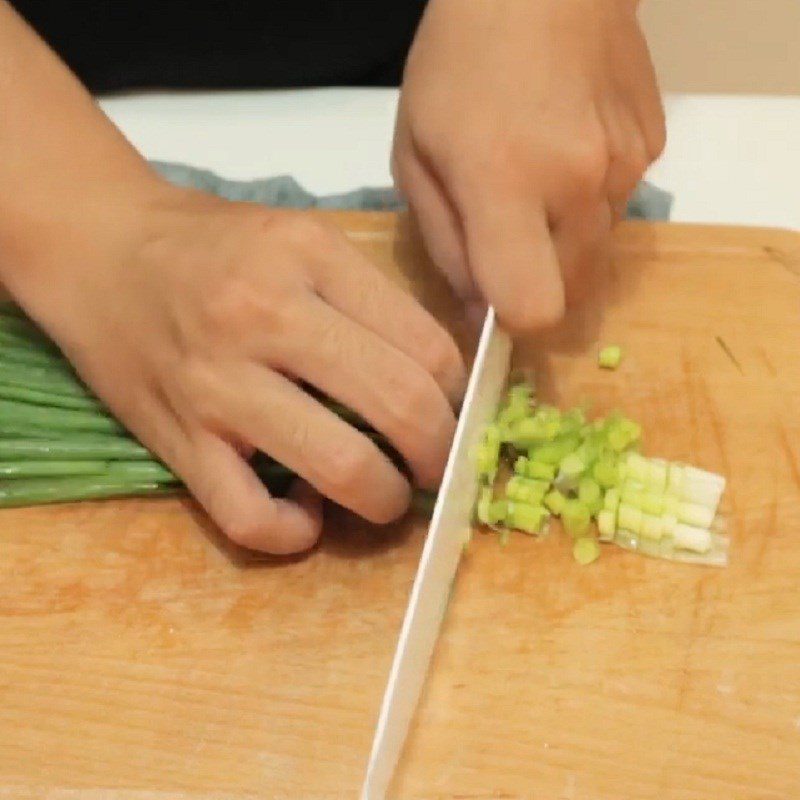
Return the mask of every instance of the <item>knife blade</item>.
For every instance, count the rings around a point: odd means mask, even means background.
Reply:
[[[471,527],[473,510],[479,487],[477,472],[470,454],[497,409],[509,370],[512,345],[509,337],[497,324],[494,310],[490,308],[485,319],[454,437],[407,608],[383,699],[360,800],[383,800],[390,786],[425,680],[464,545]]]

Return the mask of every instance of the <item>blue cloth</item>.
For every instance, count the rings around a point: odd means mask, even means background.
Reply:
[[[169,181],[180,186],[199,189],[230,200],[253,202],[271,206],[307,209],[312,208],[346,210],[378,210],[397,211],[405,209],[405,204],[392,188],[360,188],[346,193],[323,196],[317,196],[307,191],[291,176],[280,176],[244,181],[228,180],[210,171],[178,163],[153,162],[153,166]],[[627,214],[629,219],[668,220],[672,202],[672,195],[646,182],[641,182],[628,205]]]

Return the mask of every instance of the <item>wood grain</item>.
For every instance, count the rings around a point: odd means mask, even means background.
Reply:
[[[800,236],[777,231],[630,224],[621,228],[607,288],[571,315],[567,328],[518,347],[518,364],[537,367],[544,396],[566,405],[591,396],[598,412],[619,406],[643,422],[648,451],[688,460],[727,473],[732,564],[726,571],[678,566],[611,549],[589,569],[576,566],[560,536],[537,541],[518,535],[502,550],[493,538],[478,536],[461,569],[430,679],[392,795],[397,798],[535,798],[539,800],[782,800],[800,796],[800,261]],[[389,664],[425,530],[420,519],[377,531],[340,512],[332,516],[318,551],[291,562],[255,558],[227,547],[188,500],[101,503],[0,512],[0,798],[192,798],[341,798],[356,797]],[[404,221],[387,215],[335,215],[375,262],[399,276],[454,328],[466,351],[474,340],[443,285],[433,279]],[[618,373],[600,372],[594,362],[598,341],[620,343],[627,355]]]

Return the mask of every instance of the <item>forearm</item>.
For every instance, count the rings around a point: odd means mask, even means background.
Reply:
[[[127,201],[157,181],[146,163],[107,118],[79,82],[4,0],[0,0],[0,209],[0,280],[12,290],[37,281],[35,272],[51,270],[59,252],[80,253],[100,229],[110,233],[123,226],[126,215],[133,213]]]

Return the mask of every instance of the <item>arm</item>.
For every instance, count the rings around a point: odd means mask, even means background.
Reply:
[[[463,295],[478,294],[495,305],[503,322],[521,332],[556,322],[564,312],[565,302],[585,289],[594,268],[606,257],[612,224],[623,215],[629,193],[665,144],[664,118],[653,68],[636,16],[637,2],[628,0],[430,0],[406,67],[394,145],[393,170],[400,188],[408,198],[433,258]]]
[[[409,501],[409,484],[375,444],[297,387],[304,380],[357,412],[384,434],[405,458],[420,486],[432,487],[439,481],[455,422],[447,396],[459,391],[463,368],[453,340],[413,299],[383,278],[334,227],[309,214],[271,210],[178,189],[161,181],[96,107],[89,96],[41,41],[0,1],[0,278],[24,307],[50,332],[80,373],[132,432],[171,466],[224,531],[238,544],[274,552],[296,552],[312,546],[321,529],[320,498],[326,496],[371,520],[384,523],[402,514]],[[255,448],[271,455],[301,477],[288,500],[271,499],[245,461]]]

